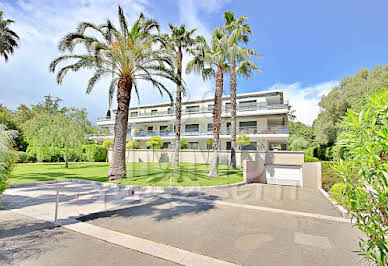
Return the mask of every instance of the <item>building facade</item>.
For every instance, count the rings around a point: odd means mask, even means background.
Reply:
[[[250,145],[239,147],[240,149],[249,150],[287,150],[289,133],[287,125],[288,119],[288,104],[283,100],[283,91],[268,91],[262,92],[237,94],[237,134],[242,133],[249,137],[250,141]],[[164,148],[173,148],[175,136],[174,128],[175,126],[175,118],[174,105],[170,103],[156,104],[131,107],[129,111],[128,128],[128,133],[127,140],[139,140],[143,148],[145,144],[152,136],[160,136],[164,142]],[[186,101],[182,103],[182,115],[181,138],[186,138],[189,144],[189,149],[209,149],[208,141],[213,138],[212,114],[214,102],[214,98],[206,98],[206,99]],[[229,150],[231,145],[230,129],[231,121],[231,105],[229,96],[224,96],[222,104],[222,115],[220,139],[220,150]],[[115,110],[112,110],[112,117],[102,118],[97,121],[98,126],[108,128],[111,133],[111,137],[113,140],[114,116]]]

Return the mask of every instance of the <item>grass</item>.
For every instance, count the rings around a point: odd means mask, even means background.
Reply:
[[[120,181],[121,184],[134,185],[161,186],[169,186],[170,182],[170,173],[172,173],[172,186],[205,186],[229,184],[243,181],[241,168],[236,169],[232,169],[225,165],[219,165],[219,176],[215,178],[211,178],[207,177],[211,165],[188,163],[181,163],[181,166],[177,168],[172,167],[170,163],[127,163],[127,178]],[[77,178],[104,182],[108,182],[107,175],[109,164],[105,163],[80,162],[78,163],[70,163],[68,169],[64,168],[64,163],[29,163],[17,164],[13,170],[12,176],[9,180],[9,184],[71,178]]]

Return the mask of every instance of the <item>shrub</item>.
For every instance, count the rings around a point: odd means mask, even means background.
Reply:
[[[346,184],[341,183],[337,183],[333,185],[330,190],[329,193],[332,194],[340,196],[343,196],[345,192],[346,188]]]
[[[54,147],[35,147],[29,146],[26,151],[28,155],[35,159],[40,162],[56,162],[63,161],[63,156],[61,150],[61,149]]]
[[[17,151],[16,154],[16,162],[19,163],[25,163],[34,162],[36,161],[36,157],[33,156],[28,154],[27,152],[19,151]]]
[[[187,139],[183,138],[181,138],[180,143],[180,149],[187,149],[189,147],[189,143],[188,143]]]
[[[318,158],[311,156],[305,154],[304,157],[304,162],[319,162],[320,160]]]
[[[2,193],[7,187],[7,182],[8,178],[10,175],[14,161],[14,156],[15,156],[14,152],[10,148],[14,138],[17,136],[17,132],[12,130],[8,130],[6,126],[0,124],[0,197]]]
[[[101,162],[105,161],[107,153],[107,152],[106,148],[100,145],[94,144],[90,144],[88,145],[83,145],[82,150],[84,151],[85,157],[84,157],[87,161],[92,162]]]
[[[147,146],[152,148],[155,149],[161,149],[161,147],[162,147],[164,143],[160,136],[152,136],[149,141],[146,142],[146,144]]]
[[[136,140],[137,141],[130,141],[126,144],[126,148],[129,149],[139,149],[140,147],[140,141]]]
[[[331,166],[335,163],[333,162],[323,162],[325,161],[321,162],[322,172],[322,186],[324,190],[329,192],[333,185],[341,181],[339,176],[333,168]]]
[[[68,153],[69,159],[68,157],[69,161],[73,161],[73,162],[77,161],[81,161],[82,159],[82,152],[80,148],[76,149],[69,149],[69,155]],[[61,154],[64,159],[65,156],[65,150],[63,149],[61,149]]]
[[[113,148],[114,144],[114,142],[110,140],[106,140],[102,142],[102,146],[106,148]]]

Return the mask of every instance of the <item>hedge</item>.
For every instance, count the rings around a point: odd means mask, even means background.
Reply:
[[[90,162],[104,162],[106,159],[107,152],[106,148],[101,145],[94,144],[91,144],[87,145],[83,145],[82,148],[85,157],[83,158]]]

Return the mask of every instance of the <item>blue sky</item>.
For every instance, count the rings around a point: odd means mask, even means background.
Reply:
[[[21,36],[21,45],[7,64],[0,62],[0,103],[14,109],[19,103],[32,104],[49,94],[62,98],[67,106],[83,107],[88,109],[90,119],[94,122],[98,116],[103,116],[108,106],[107,95],[107,81],[101,81],[91,95],[85,95],[88,72],[70,73],[61,86],[56,84],[54,75],[48,72],[48,65],[59,53],[56,47],[59,39],[66,33],[74,30],[80,21],[102,22],[107,18],[112,18],[115,22],[118,2],[122,5],[130,21],[134,20],[140,11],[157,19],[166,32],[168,23],[179,24],[184,23],[190,28],[196,27],[199,33],[210,39],[212,29],[223,24],[223,11],[232,10],[237,16],[246,15],[254,33],[248,45],[263,56],[255,62],[264,72],[257,73],[249,80],[242,78],[238,80],[238,89],[239,93],[276,89],[284,90],[287,98],[296,110],[298,119],[310,125],[319,111],[317,104],[320,98],[339,82],[344,75],[352,75],[363,67],[371,68],[376,65],[388,63],[388,37],[385,18],[388,5],[388,1],[350,1],[346,0],[336,1],[250,1],[194,0],[176,1],[128,0],[124,1],[106,0],[72,0],[66,1],[44,0],[0,0],[0,10],[4,10],[4,16],[16,20],[13,29]],[[188,98],[208,97],[213,95],[214,81],[204,82],[194,74],[185,77],[189,91]],[[141,104],[155,103],[168,100],[167,96],[162,99],[148,84],[142,84]],[[224,88],[228,94],[227,79]],[[132,104],[138,104],[134,97]]]

